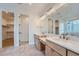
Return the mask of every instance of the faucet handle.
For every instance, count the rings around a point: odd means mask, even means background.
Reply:
[[[66,38],[66,40],[69,40],[69,37],[71,36],[67,35]]]

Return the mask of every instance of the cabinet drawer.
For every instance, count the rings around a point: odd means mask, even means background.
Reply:
[[[53,56],[62,56],[58,54],[58,53],[54,51],[52,55]]]
[[[47,44],[49,46],[60,54],[64,56],[66,56],[66,49],[54,43],[48,41]]]
[[[48,56],[52,56],[53,51],[52,51],[50,47],[46,46],[45,49],[46,47],[45,51],[45,55]]]
[[[61,56],[59,54],[52,49],[50,47],[46,46],[45,55],[48,56]]]
[[[68,56],[79,56],[79,55],[71,51],[68,51]]]
[[[37,49],[40,50],[41,50],[40,47],[40,42],[37,38],[35,44]]]

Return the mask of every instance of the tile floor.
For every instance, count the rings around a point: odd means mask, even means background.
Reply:
[[[0,49],[0,56],[43,56],[45,55],[33,46],[28,47],[30,46],[27,44],[23,44],[18,47],[16,48],[11,47],[3,48]]]

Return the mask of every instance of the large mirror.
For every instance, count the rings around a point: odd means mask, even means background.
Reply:
[[[72,20],[73,19],[69,20],[65,21],[66,22],[61,21],[60,26],[60,34],[65,33],[63,34],[67,33],[73,36],[77,36],[78,38],[79,34],[79,20],[78,19]]]

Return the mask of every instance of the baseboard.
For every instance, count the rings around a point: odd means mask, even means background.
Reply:
[[[25,44],[30,42],[28,41],[20,41],[19,43],[20,45]]]
[[[22,43],[28,43],[30,41],[19,41]]]

